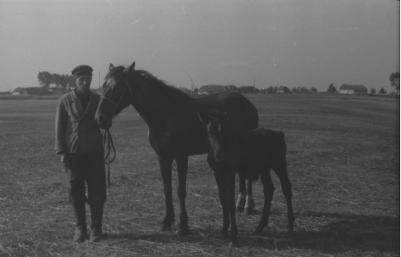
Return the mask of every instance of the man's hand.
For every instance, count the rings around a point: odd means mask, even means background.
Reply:
[[[60,161],[66,166],[64,167],[69,167],[70,161],[69,156],[66,154],[61,154],[60,159]]]

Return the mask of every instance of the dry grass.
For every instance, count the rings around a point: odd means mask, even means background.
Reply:
[[[222,217],[213,176],[205,161],[205,156],[191,157],[189,167],[187,205],[192,233],[182,238],[173,232],[159,232],[159,226],[164,214],[164,203],[160,175],[154,153],[147,141],[147,127],[132,109],[118,116],[113,131],[119,156],[112,167],[112,185],[108,193],[104,226],[109,238],[97,244],[86,243],[78,245],[72,243],[73,219],[67,199],[67,177],[53,152],[53,122],[56,100],[0,100],[0,256],[219,256],[399,256],[399,139],[398,100],[388,98],[348,97],[321,95],[277,95],[272,96],[248,96],[258,106],[262,126],[285,131],[287,140],[290,178],[294,187],[294,206],[296,213],[295,235],[291,239],[285,236],[286,223],[285,204],[277,179],[269,230],[258,236],[251,235],[259,217],[238,215],[240,248],[230,248],[227,241],[219,236]],[[262,207],[262,188],[258,183],[255,187],[257,209]],[[179,212],[178,203],[175,202],[177,220]]]

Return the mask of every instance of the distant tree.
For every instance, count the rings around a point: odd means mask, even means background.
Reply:
[[[75,82],[74,83],[74,79],[72,75],[68,75],[64,74],[62,75],[60,75],[59,80],[59,84],[62,88],[67,89],[69,89],[67,88],[73,86]]]
[[[375,88],[371,88],[370,93],[371,95],[375,95],[376,93],[376,89]]]
[[[50,75],[52,75],[52,83],[56,84],[57,86],[62,88],[64,89],[68,89],[68,87],[74,85],[73,75],[72,77],[72,75],[60,74],[62,75],[58,74],[55,73]]]
[[[296,87],[291,88],[291,92],[294,93],[301,93],[301,87],[298,86]]]
[[[389,77],[390,82],[392,87],[394,87],[394,88],[398,93],[400,89],[400,76],[399,72],[393,72],[395,73],[391,73]]]
[[[237,86],[233,85],[229,85],[225,86],[225,87],[227,91],[238,92],[239,90],[239,88]]]
[[[279,93],[291,93],[290,89],[286,86],[280,86],[278,90]]]
[[[274,87],[270,86],[266,88],[261,90],[262,92],[262,93],[266,94],[270,94],[274,93]]]
[[[380,88],[379,93],[380,94],[387,94],[387,92],[384,88]]]
[[[37,77],[40,85],[45,88],[48,88],[51,83],[53,82],[52,80],[52,76],[49,72],[45,71],[42,71],[38,73]]]
[[[305,87],[301,87],[300,86],[292,88],[291,92],[292,91],[294,93],[299,93],[306,94],[304,93],[308,93],[312,92]]]
[[[328,88],[327,91],[327,92],[332,93],[336,93],[337,91],[338,90],[334,87],[333,83],[331,83]]]
[[[58,86],[59,87],[66,89],[70,86],[74,85],[74,83],[73,76],[64,74],[60,74],[54,73],[52,74],[46,71],[42,71],[38,73],[38,79],[41,86],[48,89],[50,84],[54,84]]]
[[[317,93],[317,89],[315,87],[311,87],[310,90],[310,92],[315,93]]]
[[[56,84],[54,85],[60,86],[61,84],[61,76],[58,74],[51,74],[52,78],[52,83]]]
[[[258,93],[259,91],[256,87],[252,86],[241,86],[240,88],[239,86],[239,91],[242,93]]]

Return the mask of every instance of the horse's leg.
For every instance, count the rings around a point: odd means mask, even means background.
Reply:
[[[287,170],[287,166],[285,162],[278,167],[275,171],[278,176],[279,177],[283,193],[286,199],[287,204],[287,208],[288,226],[288,233],[292,233],[294,229],[294,217],[292,203],[292,187],[288,177]]]
[[[185,202],[186,196],[186,181],[188,166],[188,156],[177,157],[176,159],[178,175],[178,187],[177,194],[179,199],[180,205],[180,212],[181,210],[180,217],[179,231],[182,235],[183,234],[187,233],[189,229],[188,224],[188,219]]]
[[[239,174],[239,193],[237,198],[236,207],[237,211],[242,212],[244,209],[245,202],[246,188],[245,181],[246,183],[245,177]]]
[[[222,173],[223,171],[218,169],[214,169],[214,174],[218,188],[219,197],[223,212],[223,226],[221,232],[224,237],[228,237],[229,217],[229,213],[227,207],[225,196],[225,192],[226,184],[225,179]]]
[[[227,169],[226,173],[226,177],[227,181],[224,183],[226,184],[225,197],[228,210],[230,217],[230,227],[231,225],[230,238],[231,242],[236,245],[238,243],[237,234],[236,214],[235,201],[235,173]]]
[[[271,203],[273,196],[274,191],[274,187],[270,174],[270,169],[268,169],[262,176],[263,189],[264,193],[264,206],[260,221],[255,231],[255,233],[260,233],[265,227],[268,223],[268,220],[270,212]]]
[[[174,220],[174,209],[172,199],[172,159],[167,157],[161,156],[159,156],[159,164],[161,172],[163,182],[165,199],[166,209],[166,214],[164,219],[162,223],[162,229],[163,231],[167,230],[171,230],[171,225],[173,224]]]
[[[255,211],[255,204],[253,199],[252,188],[252,180],[248,178],[247,183],[246,197],[245,208],[246,214],[249,215],[253,214]]]

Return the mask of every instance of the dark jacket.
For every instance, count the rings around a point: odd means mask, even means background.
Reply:
[[[55,149],[57,154],[67,153],[84,154],[96,153],[103,152],[103,147],[101,131],[94,117],[101,96],[91,92],[88,103],[85,110],[84,110],[75,90],[64,95],[60,99],[57,110],[55,122]]]

